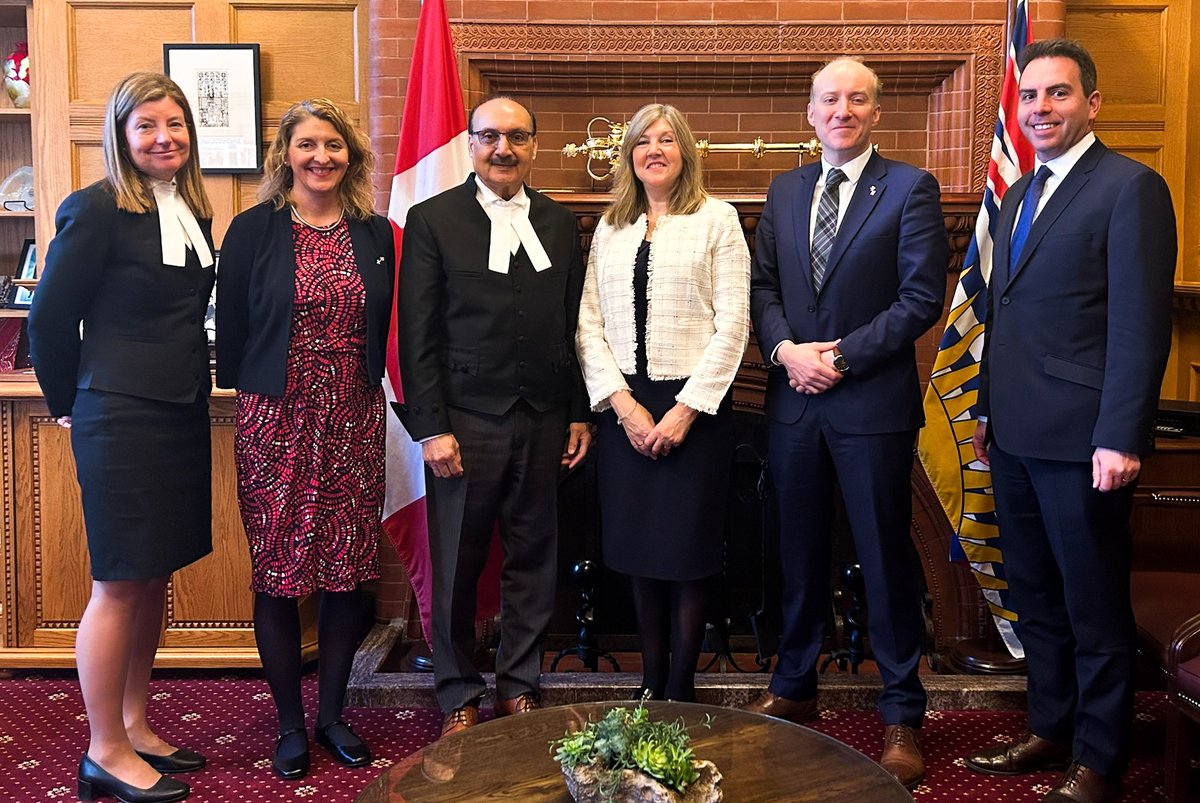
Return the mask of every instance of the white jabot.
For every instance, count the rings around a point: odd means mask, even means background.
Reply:
[[[511,257],[523,245],[535,269],[540,272],[550,267],[552,263],[528,217],[529,199],[523,187],[509,200],[502,199],[477,178],[477,199],[491,221],[488,262],[489,271],[507,274]]]
[[[163,264],[182,268],[186,263],[186,249],[190,247],[195,251],[202,267],[211,267],[214,262],[212,254],[191,209],[178,197],[175,182],[151,181],[151,186],[158,207]]]

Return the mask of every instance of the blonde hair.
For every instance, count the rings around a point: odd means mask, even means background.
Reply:
[[[189,156],[175,177],[178,195],[198,218],[212,219],[213,211],[202,182],[199,160],[197,131],[188,101],[177,84],[165,74],[139,71],[121,79],[111,93],[106,106],[103,125],[103,152],[106,177],[119,209],[133,213],[147,213],[157,209],[153,194],[147,184],[147,178],[131,161],[124,126],[135,109],[144,103],[168,98],[176,103],[183,112],[189,138]]]
[[[708,196],[702,185],[702,170],[693,132],[681,112],[673,106],[664,104],[649,104],[638,110],[633,117],[621,145],[618,169],[614,180],[613,199],[604,215],[604,220],[614,226],[630,225],[649,209],[643,182],[636,176],[633,165],[633,152],[638,141],[649,127],[664,118],[673,131],[682,160],[682,170],[669,196],[669,214],[690,214],[700,209]]]
[[[259,201],[270,201],[278,211],[288,203],[294,177],[287,161],[287,153],[295,128],[306,119],[316,118],[330,123],[347,145],[349,155],[347,171],[337,190],[348,215],[363,221],[374,213],[374,197],[372,180],[375,158],[368,137],[360,131],[354,121],[327,98],[311,98],[294,104],[282,115],[276,136],[267,153],[264,167],[265,179],[258,192]]]

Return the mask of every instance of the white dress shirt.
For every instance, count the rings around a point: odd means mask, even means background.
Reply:
[[[815,229],[820,199],[824,189],[829,170],[838,167],[847,177],[839,186],[838,221],[839,228],[859,180],[874,150],[869,145],[866,151],[843,165],[837,166],[829,164],[823,156],[821,162],[821,173],[817,181],[811,201],[809,227],[809,241],[810,247]]]
[[[1047,178],[1036,208],[1033,220],[1042,212],[1051,196],[1087,150],[1095,143],[1096,139],[1094,132],[1089,131],[1083,138],[1064,153],[1057,157],[1046,162],[1035,158],[1034,175],[1043,166],[1049,167],[1051,175]],[[1018,206],[1017,213],[1014,217],[1014,231],[1016,223],[1020,216],[1020,206]]]

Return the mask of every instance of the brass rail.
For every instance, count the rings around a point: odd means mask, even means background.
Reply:
[[[599,115],[588,122],[587,132],[588,136],[582,144],[566,144],[560,152],[567,157],[585,156],[588,161],[586,167],[587,173],[593,180],[602,181],[610,179],[619,165],[620,148],[628,129],[628,122],[615,122]],[[706,157],[711,153],[749,153],[760,159],[767,153],[797,153],[811,157],[821,153],[821,146],[816,138],[796,143],[766,143],[760,136],[750,143],[711,143],[705,138],[695,144],[701,156]],[[601,123],[609,129],[607,134],[593,133],[593,125]],[[593,169],[593,162],[605,163],[608,167],[602,174]]]

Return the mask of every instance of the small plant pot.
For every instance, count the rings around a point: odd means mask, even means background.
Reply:
[[[702,760],[693,762],[700,776],[682,794],[669,788],[656,779],[643,773],[627,769],[621,770],[613,788],[614,773],[592,764],[562,769],[569,792],[576,803],[718,803],[724,798],[720,786],[722,775],[711,761]]]

